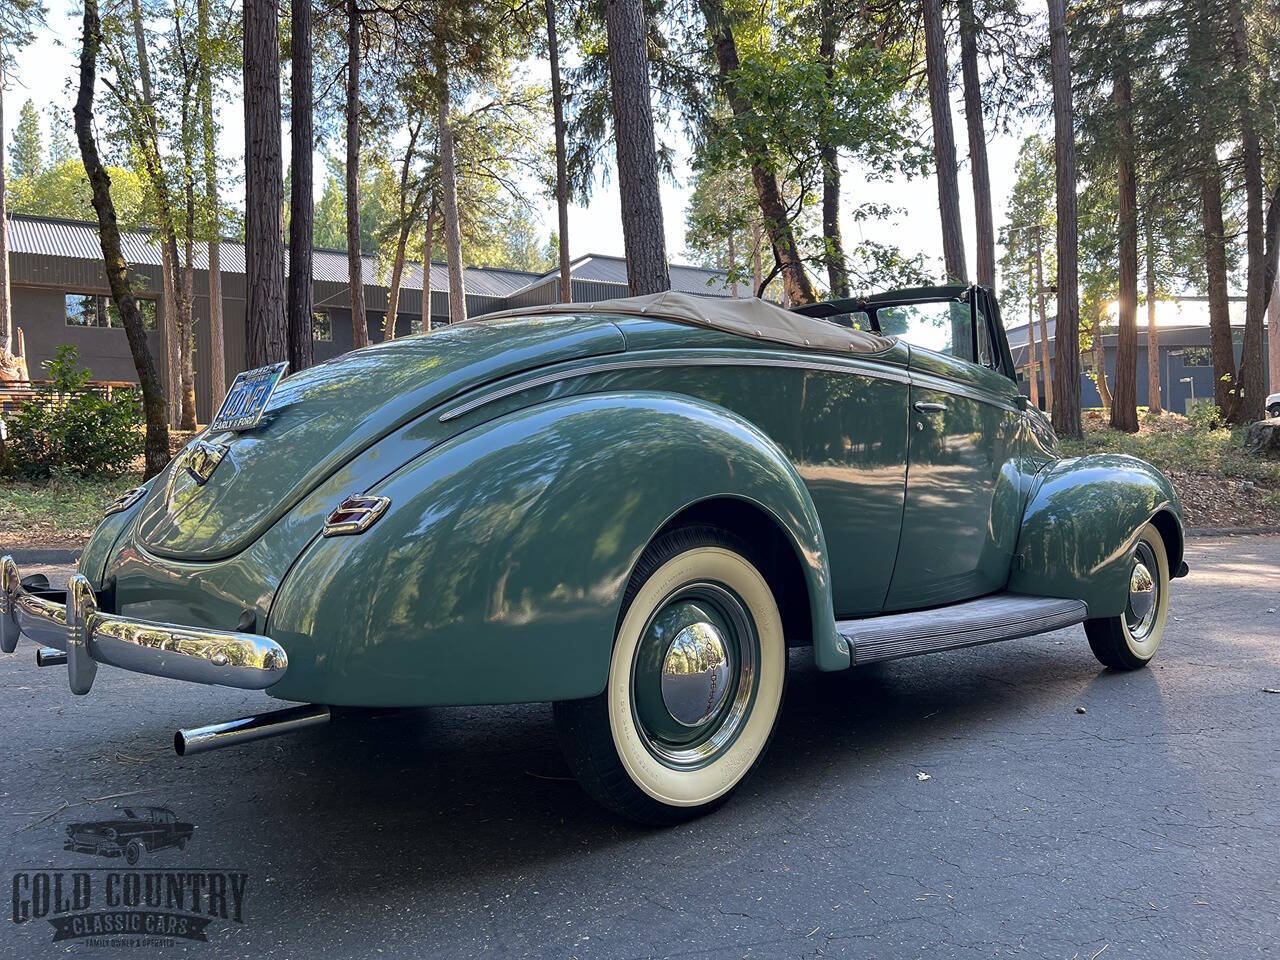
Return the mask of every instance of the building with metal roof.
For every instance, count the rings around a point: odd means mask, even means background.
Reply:
[[[13,214],[9,226],[10,267],[14,324],[22,330],[30,376],[39,380],[43,363],[63,344],[74,344],[95,380],[137,380],[125,335],[111,307],[96,223]],[[313,291],[316,314],[315,355],[318,362],[353,348],[346,251],[317,249],[313,253]],[[475,317],[507,309],[556,302],[559,289],[559,270],[542,273],[487,267],[467,267],[464,272],[468,316]],[[245,253],[241,243],[223,242],[220,251],[227,383],[243,368],[245,335]],[[160,246],[148,230],[121,232],[122,249],[147,319],[162,317],[164,295]],[[193,256],[197,409],[201,423],[212,415],[207,248],[199,244]],[[627,295],[626,261],[621,257],[590,254],[573,261],[571,283],[574,302],[593,302]],[[363,256],[363,279],[370,343],[383,339],[390,267],[374,256]],[[397,337],[421,329],[423,316],[423,264],[410,261],[404,269],[396,325]],[[682,292],[731,297],[733,291],[723,272],[690,266],[671,265],[672,288]],[[433,261],[430,277],[430,314],[433,325],[448,323],[448,272],[446,264]],[[167,377],[163,324],[154,323],[148,339],[163,377]]]
[[[1157,359],[1160,399],[1163,409],[1183,413],[1214,395],[1214,381],[1208,323],[1162,323],[1157,326]],[[1030,396],[1029,332],[1026,323],[1006,327],[1021,394]],[[1136,343],[1136,394],[1138,405],[1150,405],[1149,331],[1143,317],[1138,324]],[[1042,345],[1039,323],[1035,325],[1035,351],[1037,390],[1041,408],[1045,406],[1045,375],[1041,355],[1047,347],[1051,379],[1056,357],[1056,316],[1046,319],[1047,337]],[[1092,349],[1081,354],[1080,402],[1083,408],[1101,407],[1101,398],[1095,381],[1097,354]],[[1107,326],[1102,335],[1102,354],[1109,386],[1114,390],[1118,339],[1114,326]],[[1233,311],[1231,328],[1235,364],[1239,367],[1243,349],[1244,322],[1236,322],[1237,306],[1242,307],[1244,297],[1231,300]],[[1269,324],[1264,324],[1263,343],[1264,380],[1270,383],[1267,344],[1271,332]],[[1178,299],[1194,302],[1204,298],[1187,297]]]

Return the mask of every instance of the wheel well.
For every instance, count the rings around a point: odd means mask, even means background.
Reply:
[[[1184,544],[1181,529],[1174,515],[1169,510],[1161,510],[1152,517],[1151,522],[1157,529],[1161,535],[1168,557],[1171,575],[1177,571],[1183,559]]]
[[[773,590],[783,621],[784,632],[789,646],[812,645],[814,635],[808,588],[802,565],[791,538],[776,518],[766,510],[750,502],[735,498],[725,497],[706,500],[690,505],[671,518],[655,535],[654,540],[675,528],[693,523],[704,523],[730,531],[747,542],[758,553],[754,559],[766,567],[762,571]]]

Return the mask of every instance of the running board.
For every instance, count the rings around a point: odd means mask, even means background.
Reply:
[[[1008,593],[1000,593],[944,607],[836,622],[837,630],[850,644],[854,665],[1026,637],[1081,623],[1088,617],[1088,606],[1081,600],[1030,596]]]

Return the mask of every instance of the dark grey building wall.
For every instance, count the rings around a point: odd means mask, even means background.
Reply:
[[[12,287],[14,324],[23,328],[29,375],[33,379],[45,379],[47,375],[44,364],[54,356],[59,346],[69,344],[77,347],[82,364],[87,367],[95,380],[137,381],[136,371],[124,329],[68,326],[65,321],[65,292],[90,293],[98,292],[84,289],[65,291],[61,288],[16,287]],[[163,337],[158,333],[152,333],[148,337],[154,357],[162,356]]]
[[[1184,328],[1161,331],[1159,348],[1160,362],[1160,392],[1162,408],[1173,412],[1185,413],[1194,396],[1196,400],[1213,396],[1214,380],[1212,365],[1189,363],[1188,351],[1208,350],[1209,332],[1207,327]],[[1139,406],[1149,405],[1149,373],[1146,334],[1144,330],[1139,333],[1136,366],[1136,390]],[[1108,386],[1114,391],[1116,361],[1116,336],[1108,335],[1103,340]],[[1084,408],[1101,406],[1101,399],[1092,377],[1082,372],[1081,379],[1081,404]],[[1233,341],[1235,361],[1238,368],[1241,359],[1243,329],[1233,327]],[[1267,337],[1271,332],[1265,328],[1263,342],[1264,382],[1270,382],[1267,361]],[[1029,396],[1029,387],[1024,370],[1020,373],[1019,388],[1021,393]],[[1038,368],[1041,406],[1044,406],[1044,372]],[[1181,382],[1188,377],[1191,383]]]

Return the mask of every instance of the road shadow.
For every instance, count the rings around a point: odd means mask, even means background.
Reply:
[[[349,897],[354,877],[376,902],[392,884],[427,895],[438,885],[456,888],[460,877],[546,871],[548,866],[589,850],[616,858],[680,847],[683,838],[760,831],[875,786],[859,783],[858,765],[898,753],[907,765],[924,744],[943,738],[991,736],[1015,714],[1072,711],[1070,704],[1090,685],[1126,684],[1127,695],[1147,696],[1128,676],[1100,674],[1080,636],[1061,646],[1041,643],[1034,649],[960,653],[873,666],[837,675],[817,672],[804,652],[794,654],[786,701],[770,753],[752,779],[721,813],[665,832],[634,827],[599,807],[577,786],[560,755],[548,706],[338,712],[330,727],[259,745],[235,749],[181,761],[197,790],[222,795],[206,837],[242,831],[277,874],[306,876],[313,897]]]

